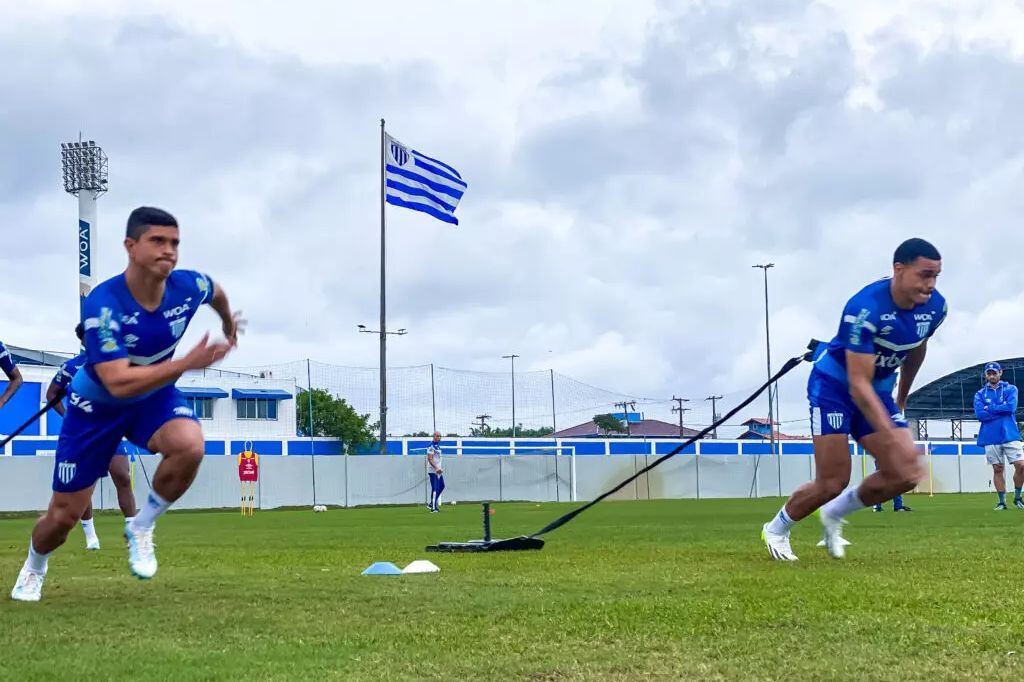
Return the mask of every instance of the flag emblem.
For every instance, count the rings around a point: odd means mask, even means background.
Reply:
[[[448,164],[409,148],[388,135],[386,139],[386,155],[384,171],[386,203],[426,213],[446,223],[459,225],[454,213],[468,185],[457,170]]]

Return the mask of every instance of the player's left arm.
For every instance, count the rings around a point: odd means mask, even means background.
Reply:
[[[0,407],[1,409],[20,388],[24,381],[19,369],[17,367],[12,356],[4,344],[0,342],[0,367],[9,380],[8,386],[0,397]]]
[[[927,339],[917,347],[911,350],[906,357],[900,368],[899,379],[896,400],[897,407],[901,412],[905,411],[906,403],[914,380],[925,358],[927,351]]]
[[[237,345],[237,336],[244,332],[246,321],[241,315],[241,311],[232,311],[226,292],[218,283],[214,282],[213,286],[214,292],[208,303],[217,313],[222,320],[222,330],[225,337],[232,346]]]
[[[1004,393],[1004,401],[1000,403],[996,404],[991,407],[990,412],[995,415],[1015,415],[1018,407],[1018,390],[1016,386],[1010,385]]]
[[[21,387],[24,382],[23,376],[17,366],[12,365],[3,367],[4,371],[8,378],[8,386],[0,397],[0,409],[7,403]]]

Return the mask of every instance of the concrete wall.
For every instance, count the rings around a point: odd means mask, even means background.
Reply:
[[[340,506],[426,503],[429,487],[423,455],[388,456],[290,455],[286,452],[297,450],[296,441],[283,444],[281,456],[261,455],[256,505],[263,509],[288,506],[310,506],[315,503]],[[656,453],[637,455],[575,455],[559,455],[453,455],[445,457],[446,501],[572,501],[574,487],[578,501],[591,500],[656,460]],[[814,475],[811,454],[760,455],[754,454],[696,454],[695,450],[738,451],[749,444],[707,441],[691,452],[677,455],[623,487],[611,499],[740,498],[787,495]],[[930,474],[919,488],[918,493],[977,492],[992,491],[991,468],[975,445],[960,443],[932,444],[932,454],[925,458]],[[0,456],[0,511],[42,510],[48,502],[53,471],[53,455]],[[194,486],[176,505],[180,508],[231,508],[239,506],[239,486],[235,456],[207,456]],[[146,479],[157,469],[159,456],[140,456],[134,466],[136,495],[140,500],[148,491]],[[100,481],[93,498],[97,509],[117,509],[116,496],[108,478]],[[858,452],[852,454],[853,484],[874,469],[872,459]],[[667,452],[671,444],[659,442],[656,449]]]

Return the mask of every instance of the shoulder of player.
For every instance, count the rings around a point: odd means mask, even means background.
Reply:
[[[871,283],[863,287],[850,298],[847,304],[847,313],[854,312],[864,315],[866,319],[871,319],[885,312],[884,308],[888,302],[888,295],[889,279],[882,279]]]
[[[102,282],[93,288],[85,300],[84,307],[86,313],[98,314],[101,309],[106,308],[119,311],[122,307],[120,292],[126,288],[123,279],[123,275],[117,275]]]
[[[182,269],[175,269],[168,278],[168,282],[171,287],[192,293],[197,293],[205,297],[206,302],[212,297],[214,283],[211,277],[198,271]]]

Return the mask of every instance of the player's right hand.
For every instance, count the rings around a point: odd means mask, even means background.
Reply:
[[[205,333],[199,343],[182,359],[188,369],[204,369],[221,360],[228,354],[232,347],[231,342],[222,342],[210,343],[209,338],[209,333]]]

